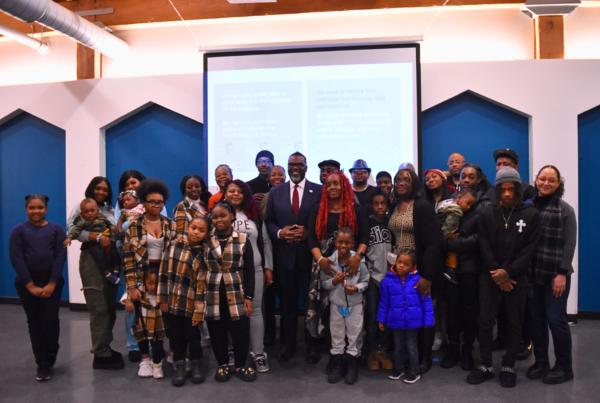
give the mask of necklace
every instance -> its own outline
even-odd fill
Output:
[[[231,234],[229,235],[224,239],[220,238],[217,234],[216,236],[219,241],[227,241],[231,236]]]
[[[341,210],[341,206],[339,207],[335,207],[331,204],[329,204],[329,208],[335,212],[339,212]]]
[[[503,213],[502,208],[501,209],[501,213],[505,222],[505,229],[508,229],[508,222],[510,219],[514,210],[514,206],[511,210],[511,214],[510,212],[508,219],[506,219]]]
[[[158,220],[154,221],[149,220],[147,217],[144,217],[147,222],[150,223],[154,223],[152,224],[159,223],[160,221],[160,216]]]

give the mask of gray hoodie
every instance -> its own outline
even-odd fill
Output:
[[[332,283],[333,277],[326,275],[322,270],[321,275],[321,284],[324,289],[329,291],[329,299],[332,304],[345,307],[362,304],[363,297],[363,293],[366,289],[368,285],[370,275],[364,260],[362,258],[357,275],[346,280],[346,285],[355,285],[358,289],[358,291],[351,295],[346,294],[341,282],[335,286]],[[336,250],[329,258],[333,269],[339,272],[340,268],[338,265],[338,255]],[[357,254],[353,251],[350,251],[351,256]]]

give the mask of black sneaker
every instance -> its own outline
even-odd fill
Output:
[[[467,379],[467,383],[475,385],[480,384],[495,377],[492,366],[489,368],[483,365],[481,365],[475,369],[468,375]]]
[[[420,373],[419,369],[413,368],[411,368],[405,377],[404,382],[408,384],[413,384],[417,382],[420,378]]]
[[[458,282],[457,277],[455,272],[452,268],[446,267],[444,272],[444,276],[447,280],[453,284],[458,285]]]
[[[236,374],[239,378],[245,382],[251,382],[256,380],[257,376],[256,372],[253,368],[249,367],[245,367],[237,370],[236,369]]]
[[[501,367],[500,374],[500,380],[501,386],[509,388],[515,387],[516,386],[517,376],[515,371],[513,367],[503,366],[505,367]]]
[[[519,361],[527,360],[530,356],[532,353],[532,349],[531,342],[528,346],[523,343],[522,342],[519,350],[516,356],[516,360]]]
[[[548,362],[544,362],[536,361],[535,362],[528,370],[526,375],[528,379],[537,380],[543,378],[550,370],[550,366]]]
[[[388,378],[392,380],[397,380],[404,376],[404,369],[402,368],[403,369],[393,368]]]
[[[142,358],[139,350],[133,350],[128,352],[128,358],[131,363],[140,362]]]
[[[203,382],[205,378],[200,366],[200,360],[191,360],[191,374],[192,382],[198,384]]]
[[[563,369],[556,366],[546,374],[543,378],[543,382],[546,384],[560,384],[568,381],[574,379],[574,374],[572,369]]]
[[[36,380],[39,381],[45,381],[50,379],[50,365],[47,363],[42,363],[38,365],[37,369]]]

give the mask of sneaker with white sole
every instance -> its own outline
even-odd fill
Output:
[[[152,377],[153,375],[153,371],[152,364],[149,358],[146,358],[141,361],[139,365],[138,376],[146,378],[147,377]]]
[[[419,370],[415,368],[411,368],[408,372],[405,377],[404,382],[408,384],[413,384],[419,380],[420,379],[420,375]]]
[[[158,379],[160,379],[164,377],[164,373],[162,368],[163,360],[162,360],[158,363],[152,363],[152,374],[153,378]]]
[[[260,354],[257,354],[251,353],[256,369],[256,371],[261,373],[268,372],[269,368],[267,360],[267,354],[268,353],[264,352]]]
[[[166,359],[166,362],[170,364],[174,364],[173,353],[171,352],[170,351]]]

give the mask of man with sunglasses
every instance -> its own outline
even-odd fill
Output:
[[[331,173],[335,171],[340,171],[341,167],[340,163],[338,161],[332,160],[324,160],[318,164],[318,168],[320,169],[320,180],[321,184],[325,184],[327,176]]]
[[[259,174],[257,177],[247,182],[248,185],[257,203],[261,202],[267,193],[269,193],[271,188],[270,179],[270,172],[274,164],[274,156],[269,150],[262,150],[257,155],[255,159],[255,164],[258,170]]]
[[[352,176],[354,193],[357,200],[362,206],[367,206],[371,198],[372,193],[376,190],[376,187],[368,184],[368,180],[370,176],[371,170],[365,161],[361,159],[355,161],[352,167],[348,170]]]

